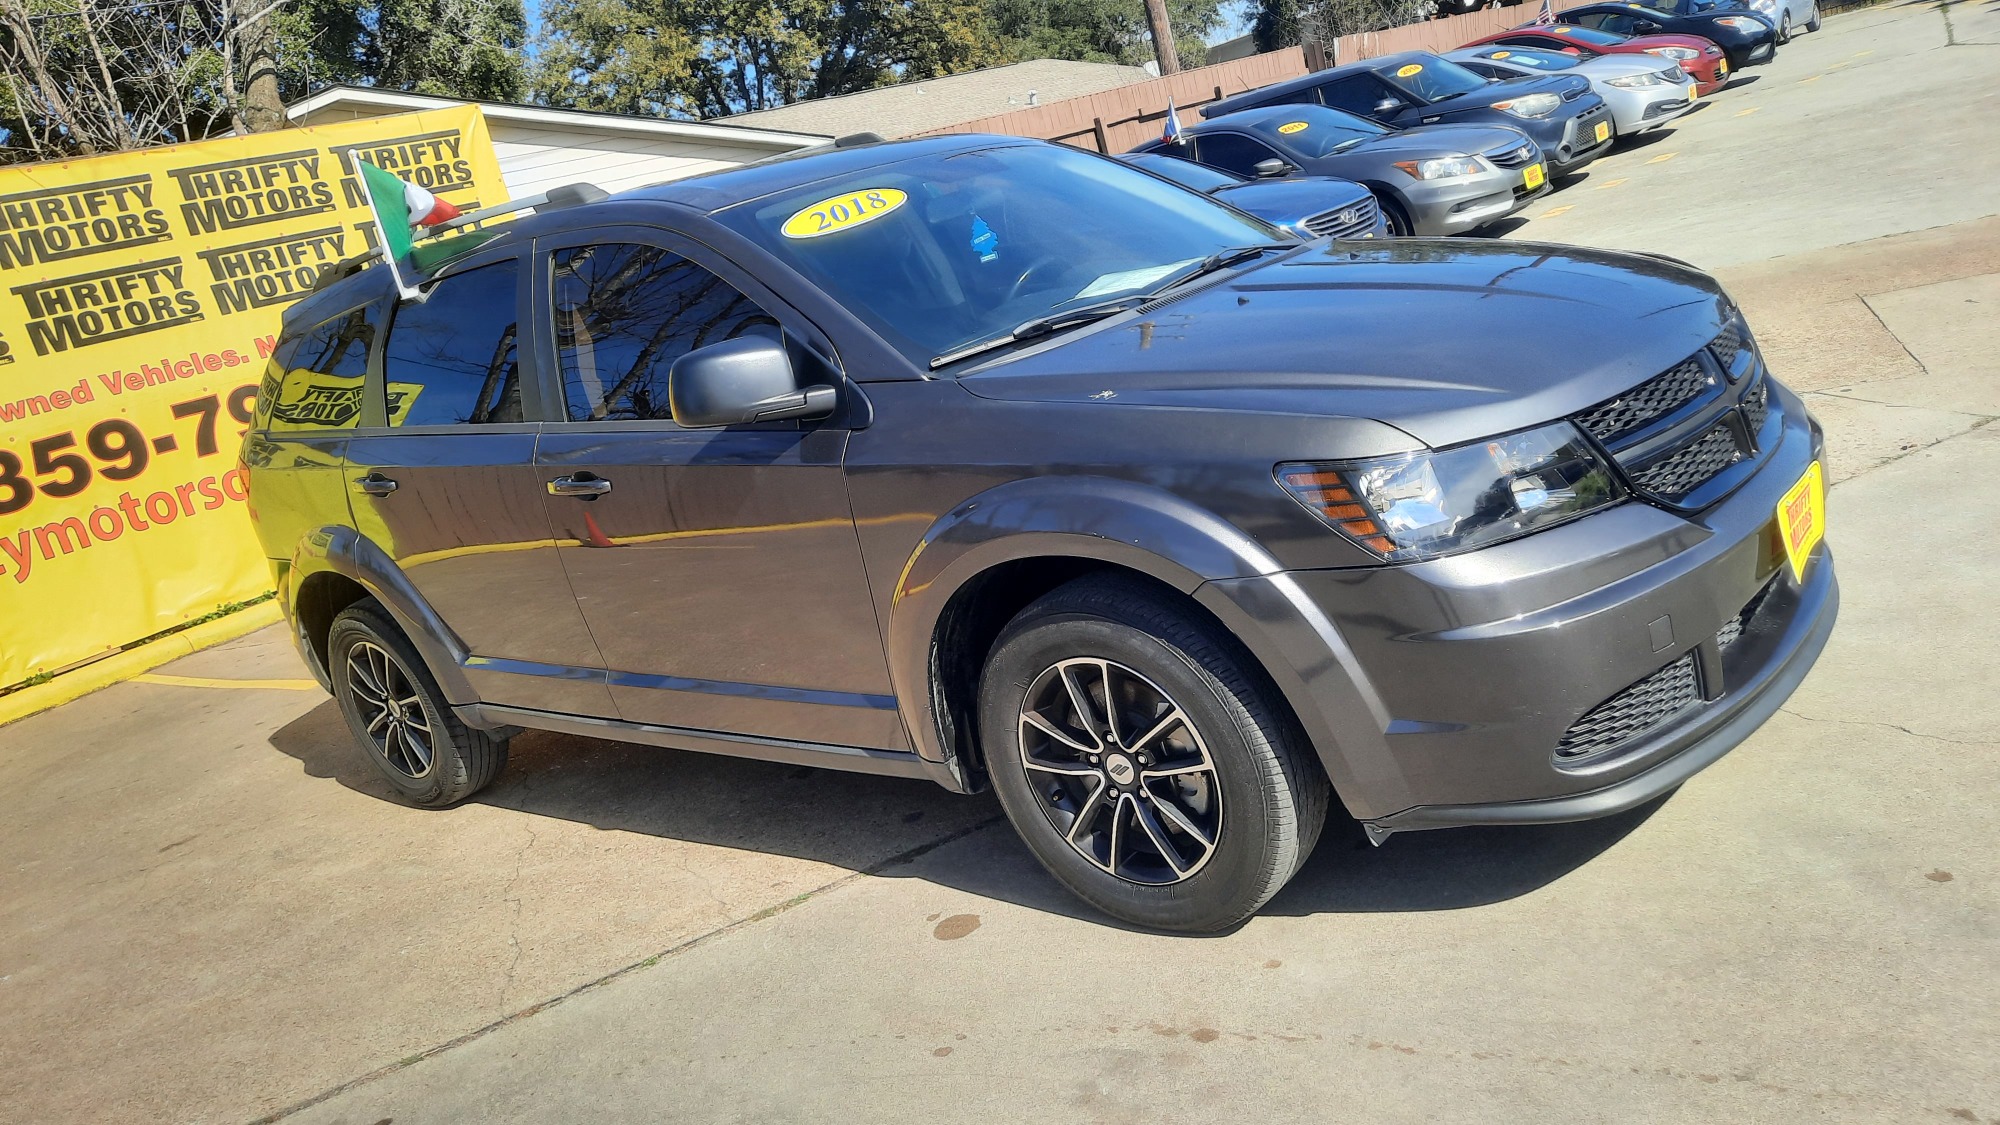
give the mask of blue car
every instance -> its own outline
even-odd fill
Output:
[[[1393,129],[1442,124],[1504,125],[1524,132],[1538,144],[1556,175],[1576,171],[1609,149],[1616,131],[1610,110],[1584,77],[1563,74],[1495,82],[1430,52],[1403,52],[1336,67],[1269,85],[1202,106],[1201,115],[1210,119],[1256,107],[1289,104],[1319,104],[1363,117]]]
[[[1381,238],[1390,235],[1381,206],[1367,187],[1352,181],[1331,177],[1308,177],[1252,180],[1233,173],[1156,153],[1129,153],[1119,159],[1236,207],[1309,240],[1321,237],[1348,238]]]

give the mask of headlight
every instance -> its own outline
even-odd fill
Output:
[[[1698,58],[1699,52],[1690,48],[1675,46],[1647,48],[1646,53],[1682,61]]]
[[[1477,174],[1485,171],[1485,166],[1476,158],[1470,156],[1455,155],[1414,161],[1399,161],[1394,165],[1419,180],[1430,180]]]
[[[1733,16],[1716,19],[1716,23],[1744,33],[1754,33],[1768,29],[1768,25],[1757,19],[1746,17]]]
[[[1561,104],[1561,96],[1551,93],[1537,93],[1520,98],[1493,103],[1492,108],[1499,109],[1523,118],[1538,118],[1547,116],[1555,111]]]
[[[1388,562],[1414,561],[1476,549],[1556,525],[1623,499],[1622,489],[1572,425],[1561,423],[1444,450],[1346,463],[1287,463],[1276,468],[1278,484],[1337,532]]]
[[[1663,85],[1666,81],[1659,72],[1647,72],[1642,74],[1626,76],[1607,80],[1609,85],[1624,88],[1642,88]]]

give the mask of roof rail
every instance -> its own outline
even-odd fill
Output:
[[[412,239],[413,243],[434,239],[501,216],[527,211],[553,211],[609,199],[609,193],[590,183],[574,183],[552,188],[545,192],[474,210],[417,232]],[[316,292],[359,271],[384,255],[380,243],[322,272],[311,290]]]

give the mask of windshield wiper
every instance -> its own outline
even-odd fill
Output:
[[[1128,309],[1149,299],[1144,295],[1129,295],[1071,309],[1022,322],[1006,333],[961,347],[932,358],[928,365],[931,371],[988,351],[1046,336],[1062,329],[1094,322]]]
[[[1269,252],[1295,249],[1298,243],[1268,243],[1226,249],[1209,255],[1196,265],[1171,278],[1151,291],[1148,295],[1155,296],[1202,277],[1255,258]]]

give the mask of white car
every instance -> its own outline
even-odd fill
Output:
[[[1650,55],[1619,54],[1583,59],[1558,51],[1532,47],[1486,44],[1450,52],[1443,57],[1489,79],[1500,80],[1565,71],[1587,78],[1611,111],[1616,134],[1622,138],[1663,125],[1688,112],[1699,100],[1695,81],[1674,61]]]

